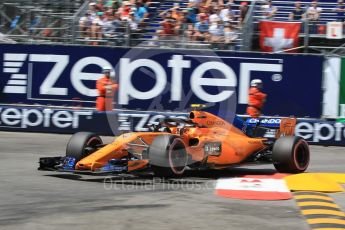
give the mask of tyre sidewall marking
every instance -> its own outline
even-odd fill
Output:
[[[175,138],[171,144],[169,150],[169,161],[170,167],[174,174],[179,175],[183,174],[184,170],[185,171],[188,158],[189,157],[186,157],[186,161],[185,162],[184,167],[181,171],[177,171],[174,166],[172,159],[172,152],[175,145],[179,142],[180,142],[180,139],[176,138]]]
[[[293,157],[294,163],[297,169],[302,171],[306,170],[307,166],[308,167],[310,159],[309,158],[311,157],[307,156],[307,162],[304,167],[300,167],[300,165],[297,159],[297,150],[300,145],[304,145],[303,147],[304,149],[304,146],[307,146],[304,140],[300,139],[301,140],[298,140],[294,147],[293,152]],[[307,149],[308,150],[309,150],[308,146]],[[308,153],[307,155],[309,155]]]

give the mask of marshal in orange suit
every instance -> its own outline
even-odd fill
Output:
[[[111,68],[109,67],[104,67],[103,70],[104,76],[97,80],[96,85],[97,91],[98,89],[98,96],[96,102],[96,109],[99,111],[111,111],[113,108],[113,103],[112,103],[114,98],[115,92],[118,88],[118,84],[114,83],[112,79],[110,78]]]
[[[261,115],[261,111],[263,107],[266,100],[267,95],[261,91],[263,86],[263,84],[261,80],[259,79],[255,79],[251,81],[251,86],[249,90],[249,96],[248,101],[247,114],[251,116],[253,118],[257,118]]]

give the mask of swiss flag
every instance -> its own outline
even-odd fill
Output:
[[[259,27],[260,31],[260,46],[262,51],[271,52],[275,52],[293,48],[298,46],[298,37],[301,25],[301,22],[287,22],[265,21],[260,21]]]

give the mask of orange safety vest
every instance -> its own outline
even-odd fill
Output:
[[[251,87],[249,90],[248,105],[247,110],[247,114],[254,118],[256,118],[260,116],[261,115],[261,111],[267,96],[265,93],[261,92],[258,88],[254,87]]]
[[[96,109],[99,111],[111,111],[113,108],[113,103],[115,92],[118,88],[118,84],[114,83],[111,79],[105,76],[101,77],[103,78],[98,79],[96,83],[96,87],[98,91],[99,96],[97,97],[96,104]]]

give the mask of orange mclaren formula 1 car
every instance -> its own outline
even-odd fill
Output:
[[[101,138],[93,133],[81,132],[74,134],[68,142],[65,157],[49,157],[40,159],[40,170],[51,170],[84,174],[115,173],[131,173],[149,170],[156,176],[164,177],[182,176],[186,169],[223,169],[231,166],[252,163],[272,163],[279,173],[300,173],[307,169],[310,157],[309,147],[306,141],[300,137],[293,136],[296,119],[290,118],[281,119],[274,138],[264,138],[256,133],[265,128],[258,125],[250,130],[245,124],[241,129],[210,113],[202,111],[192,111],[187,119],[175,119],[169,118],[163,119],[157,124],[151,126],[152,132],[133,132],[120,135],[111,143],[103,144]]]

